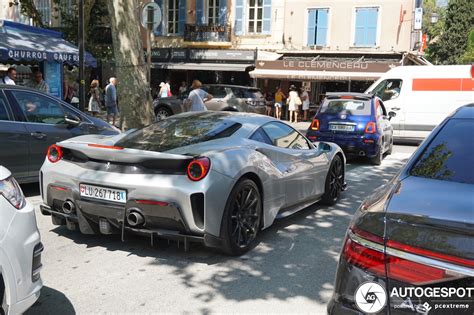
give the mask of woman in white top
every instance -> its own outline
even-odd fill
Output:
[[[295,86],[291,85],[289,95],[288,101],[289,119],[290,124],[293,120],[293,115],[294,117],[294,122],[297,123],[298,111],[298,107],[301,102],[297,91]]]
[[[309,108],[310,104],[310,101],[308,92],[306,88],[303,88],[303,92],[301,94],[302,105],[302,109],[304,113],[303,121],[307,121],[308,117]]]

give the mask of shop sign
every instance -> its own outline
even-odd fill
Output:
[[[21,60],[36,61],[40,62],[45,61],[53,61],[71,63],[76,63],[80,60],[78,54],[62,53],[54,53],[41,51],[21,50],[12,49],[8,49],[7,54],[8,58],[16,60]]]
[[[276,61],[257,61],[256,66],[257,69],[278,70],[287,70],[310,71],[333,71],[338,72],[342,71],[347,72],[385,72],[398,65],[394,62],[390,63],[384,62],[344,61],[337,60],[333,61],[328,60],[324,61],[312,60],[278,60]]]
[[[209,50],[201,49],[190,49],[190,60],[211,60],[234,61],[255,61],[255,51],[235,50],[229,50],[207,49]]]

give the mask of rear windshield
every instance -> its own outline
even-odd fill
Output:
[[[115,145],[120,147],[159,152],[163,152],[185,146],[204,142],[220,138],[229,137],[239,129],[242,125],[233,121],[226,120],[227,115],[218,113],[207,112],[189,116],[173,116],[131,133],[118,141]]]
[[[353,99],[347,100],[342,100],[327,100],[323,105],[319,113],[332,114],[336,114],[357,115],[371,115],[371,110],[370,101],[354,100]]]
[[[474,131],[474,121],[471,119],[451,119],[436,136],[423,153],[412,169],[410,173],[414,176],[465,183],[474,184],[474,143],[473,139]]]

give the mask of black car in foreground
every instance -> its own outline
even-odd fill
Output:
[[[97,118],[91,117],[70,105],[48,94],[28,88],[14,85],[0,85],[0,164],[8,168],[19,183],[37,182],[39,178],[39,171],[44,160],[47,149],[50,145],[72,137],[87,134],[96,134],[111,135],[121,132],[116,128]]]
[[[338,267],[335,283],[335,291],[328,307],[328,314],[358,314],[362,313],[395,314],[473,314],[474,310],[474,103],[460,108],[439,125],[422,144],[399,174],[387,184],[376,190],[358,209],[351,222],[347,232]]]

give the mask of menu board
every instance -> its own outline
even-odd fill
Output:
[[[57,97],[61,99],[62,97],[62,70],[61,72],[62,63],[51,61],[53,62],[44,62],[44,72],[43,76],[45,81],[48,85],[50,94]]]

